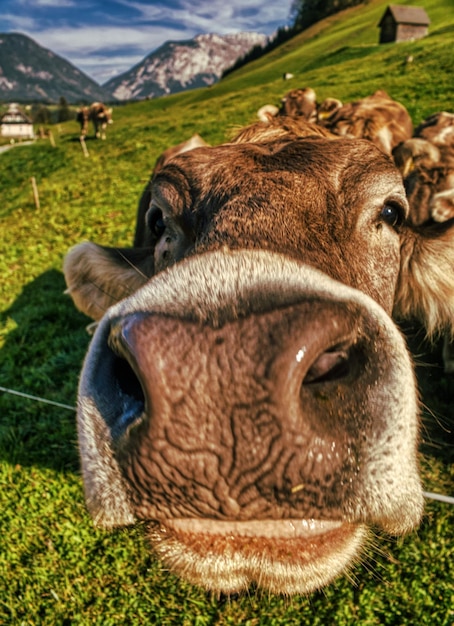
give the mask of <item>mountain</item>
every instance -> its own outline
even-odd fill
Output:
[[[95,100],[112,101],[112,95],[69,62],[47,49],[42,47],[29,37],[18,33],[0,34],[0,100],[25,102],[30,101],[57,102],[62,96],[69,102],[90,102]]]
[[[193,40],[169,41],[147,56],[130,70],[106,82],[103,87],[110,92],[119,100],[133,100],[156,97],[199,87],[211,85],[218,81],[224,70],[230,67],[256,45],[263,46],[267,41],[267,36],[256,33],[241,33],[226,35],[208,34],[198,35]]]

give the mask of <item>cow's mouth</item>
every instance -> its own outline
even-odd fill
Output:
[[[196,585],[207,586],[208,580],[210,590],[220,593],[236,593],[254,584],[273,593],[281,590],[284,584],[288,593],[308,593],[329,583],[356,558],[366,539],[367,530],[364,525],[332,520],[292,519],[273,521],[223,522],[194,519],[177,519],[150,527],[150,538],[158,555],[171,569]]]

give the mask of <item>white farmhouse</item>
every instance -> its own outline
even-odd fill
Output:
[[[8,111],[0,117],[0,136],[13,139],[34,139],[34,134],[33,125],[31,120],[20,108],[17,104],[11,103],[9,106]]]

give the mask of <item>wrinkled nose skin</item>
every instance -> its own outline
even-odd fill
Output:
[[[153,521],[151,535],[156,551],[171,567],[191,581],[219,591],[232,592],[255,582],[273,591],[306,592],[327,583],[356,555],[370,525],[400,535],[418,524],[423,506],[416,459],[417,407],[413,371],[402,337],[385,311],[365,294],[336,282],[317,270],[266,252],[223,252],[191,258],[156,276],[133,297],[110,309],[94,336],[81,378],[79,401],[79,435],[87,503],[95,521],[104,526],[124,525],[139,520]]]

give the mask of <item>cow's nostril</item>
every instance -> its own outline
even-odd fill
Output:
[[[334,347],[318,356],[309,369],[303,381],[303,384],[311,384],[327,382],[337,380],[348,376],[351,372],[354,360],[350,349],[343,349],[339,347]]]
[[[111,425],[114,435],[119,436],[130,426],[138,421],[144,414],[146,402],[145,395],[141,383],[129,361],[124,345],[119,340],[119,335],[114,327],[108,340],[110,357],[106,360],[110,362],[109,366],[111,383],[110,388],[113,397],[113,403],[115,407],[115,414],[113,422]]]
[[[114,361],[113,368],[115,379],[122,397],[125,403],[124,411],[131,413],[143,412],[145,404],[145,398],[143,390],[139,380],[127,360],[117,357]]]

